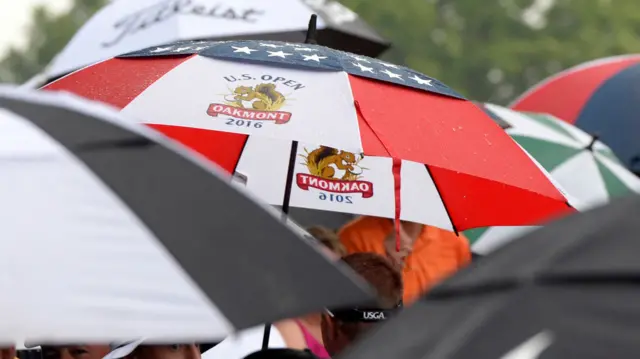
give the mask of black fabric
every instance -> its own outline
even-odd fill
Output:
[[[538,359],[593,358],[632,358],[640,351],[640,285],[640,243],[637,239],[640,227],[637,217],[640,212],[640,197],[634,196],[585,214],[573,216],[552,224],[504,247],[476,262],[436,287],[424,297],[355,345],[339,358],[348,359],[382,358],[427,359],[500,358],[533,338],[547,337],[550,342],[541,347]]]
[[[17,350],[16,353],[16,357],[19,359],[44,359],[40,350],[38,349],[25,349],[21,350]]]
[[[296,207],[291,207],[289,210],[289,217],[293,219],[297,223],[304,228],[312,226],[323,226],[335,231],[339,230],[346,224],[356,218],[353,214],[327,211],[316,210]],[[273,206],[279,209],[282,208],[279,206]]]
[[[261,208],[253,201],[228,185],[227,181],[210,170],[145,137],[108,122],[62,108],[0,97],[0,106],[20,115],[42,129],[81,160],[132,209],[176,259],[202,290],[238,330],[263,323],[321,310],[325,307],[352,306],[372,299],[365,289],[369,288],[342,264],[338,267],[322,256],[308,243],[297,236],[274,215]]]
[[[243,359],[313,359],[318,358],[311,351],[307,350],[300,350],[284,348],[279,348],[277,349],[269,349],[258,351],[248,355]]]
[[[587,285],[562,286],[526,287],[512,291],[500,291],[474,295],[436,299],[426,298],[384,324],[340,357],[344,359],[394,358],[411,359],[498,359],[537,334],[545,331],[551,334],[554,339],[549,347],[540,354],[539,359],[594,358],[633,358],[640,349],[640,343],[637,339],[640,334],[640,304],[637,299],[640,294],[638,285],[627,286]]]
[[[362,307],[327,310],[328,314],[335,318],[337,320],[343,322],[378,322],[387,320],[398,313],[403,309],[403,305],[402,301],[393,308],[387,309],[380,309],[377,305]]]

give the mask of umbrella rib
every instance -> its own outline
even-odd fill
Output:
[[[97,141],[83,144],[79,144],[75,146],[74,150],[83,151],[91,151],[108,149],[119,148],[138,148],[156,146],[156,143],[146,138],[142,137],[133,137],[124,139],[101,141]]]
[[[438,185],[436,180],[432,174],[429,165],[426,164],[424,165],[429,176],[433,182],[435,188],[439,196],[452,227],[454,233],[459,237],[459,233],[453,220],[452,216],[448,207],[441,195],[440,189]]]
[[[393,158],[396,157],[392,155],[391,152],[385,143],[380,137],[378,133],[371,125],[364,115],[364,114],[358,101],[357,100],[353,102],[356,109],[357,114],[359,115],[367,126],[372,132],[378,141],[382,146],[385,150],[388,156]]]
[[[235,175],[238,166],[242,157],[242,155],[245,149],[248,142],[250,136],[248,135],[246,135],[243,143],[240,150],[238,159],[234,166],[233,171],[232,169],[231,175]]]

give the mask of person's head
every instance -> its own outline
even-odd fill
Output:
[[[41,345],[41,355],[43,359],[101,359],[110,352],[110,345],[95,345],[77,344],[75,345],[59,345],[55,346],[45,345]]]
[[[321,226],[311,226],[306,229],[308,233],[312,235],[316,239],[325,247],[333,253],[339,257],[346,255],[346,250],[335,231],[333,231],[325,227]]]
[[[0,359],[15,359],[16,355],[16,351],[15,347],[11,346],[12,347],[0,347]]]
[[[141,340],[135,341],[112,346],[111,352],[106,355],[103,359],[201,359],[201,354],[197,344],[177,344],[155,345],[150,345],[142,344]]]
[[[385,320],[395,311],[402,307],[402,297],[403,293],[402,278],[400,272],[396,270],[389,260],[384,257],[374,253],[354,253],[343,258],[343,261],[372,286],[376,290],[378,297],[378,304],[373,308],[355,308],[343,310],[329,310],[322,316],[322,334],[325,347],[332,357],[339,353],[374,325]]]
[[[317,359],[317,356],[316,356],[308,350],[300,350],[285,348],[278,348],[276,349],[269,349],[257,351],[244,357],[244,359]]]

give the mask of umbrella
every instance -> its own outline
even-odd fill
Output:
[[[576,201],[572,202],[580,211],[607,203],[613,198],[640,192],[640,179],[626,169],[609,148],[595,137],[584,132],[576,127],[547,114],[522,113],[492,104],[484,104],[484,108],[507,124],[506,132],[548,171],[556,182]],[[485,254],[529,228],[492,227],[472,230],[464,234],[473,242],[474,251]]]
[[[600,59],[582,64],[559,73],[543,81],[518,98],[512,105],[515,110],[549,113],[574,125],[589,133],[598,134],[603,141],[608,144],[624,165],[636,173],[640,173],[640,144],[637,140],[637,135],[640,131],[640,123],[636,115],[640,110],[640,106],[636,98],[638,78],[640,71],[640,55],[634,54]]]
[[[288,215],[300,225],[305,227],[316,226],[323,226],[335,231],[337,231],[350,221],[354,220],[355,216],[352,214],[341,212],[322,211],[303,208],[290,208]]]
[[[640,227],[637,217],[640,212],[640,197],[632,196],[614,201],[611,205],[566,218],[510,244],[445,281],[407,310],[383,325],[370,336],[354,346],[352,351],[340,357],[344,359],[384,358],[419,359],[505,358],[531,359],[580,358],[632,358],[640,349],[638,319],[640,315],[640,302],[636,299],[640,293],[640,264],[637,254],[640,250],[640,242],[637,238]]]
[[[125,53],[181,40],[208,39],[250,39],[301,42],[305,39],[307,20],[312,13],[320,14],[318,41],[324,45],[375,57],[388,48],[388,43],[360,19],[358,15],[337,1],[329,0],[287,0],[269,1],[247,0],[137,0],[133,1],[116,1],[107,5],[93,16],[76,34],[65,48],[56,56],[47,72],[48,77],[52,79],[88,65]]]
[[[6,254],[0,262],[0,287],[6,295],[0,296],[0,342],[107,342],[143,337],[156,341],[205,340],[221,339],[233,332],[269,321],[292,317],[333,305],[346,306],[361,303],[372,298],[354,280],[355,274],[332,263],[312,243],[297,235],[276,216],[274,210],[259,204],[239,190],[230,186],[207,161],[151,130],[122,120],[116,111],[62,94],[33,93],[2,88],[0,92],[0,159],[4,173],[0,177],[0,253]],[[21,254],[27,254],[31,261],[24,266]]]
[[[275,42],[231,41],[183,43],[146,49],[88,67],[46,86],[46,90],[64,90],[114,105],[133,117],[152,119],[146,123],[196,150],[239,178],[251,191],[270,204],[281,205],[285,213],[290,206],[400,219],[433,225],[456,231],[487,225],[521,225],[533,223],[568,210],[566,199],[519,147],[478,108],[441,82],[404,67],[315,45]]]

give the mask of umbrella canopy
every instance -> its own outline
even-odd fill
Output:
[[[492,104],[484,104],[485,109],[506,124],[506,132],[548,171],[554,179],[571,197],[577,199],[573,202],[580,211],[607,203],[613,198],[640,192],[640,179],[626,169],[609,148],[595,137],[584,132],[576,127],[547,114],[522,113]],[[465,233],[472,243],[473,249],[478,253],[485,254],[529,228],[492,227],[472,230]]]
[[[637,139],[637,135],[640,131],[640,123],[637,119],[637,114],[640,110],[640,104],[637,100],[638,84],[637,78],[640,74],[640,55],[635,54],[601,59],[582,64],[559,73],[543,81],[517,99],[512,105],[515,110],[549,113],[580,128],[589,133],[599,135],[611,148],[627,167],[636,173],[640,173],[640,143]]]
[[[322,45],[376,57],[388,47],[388,43],[360,19],[358,15],[337,1],[295,0],[262,1],[252,0],[138,0],[133,1],[116,1],[107,5],[93,16],[76,34],[69,43],[53,61],[46,75],[52,79],[88,65],[125,53],[182,40],[211,39],[231,39],[235,38],[300,42],[304,41],[308,18],[313,13],[320,15],[318,40]]]
[[[268,321],[292,317],[334,305],[345,306],[371,299],[352,272],[336,265],[320,253],[318,247],[295,233],[274,215],[274,210],[260,205],[240,190],[233,188],[208,162],[146,127],[128,123],[103,105],[90,104],[67,95],[11,91],[4,88],[0,90],[0,160],[3,170],[0,180],[0,253],[7,254],[0,261],[0,288],[11,295],[0,296],[0,342],[101,342],[144,337],[154,341],[205,340],[221,339],[232,332]],[[27,253],[30,261],[25,265],[20,253]]]
[[[388,217],[398,214],[403,219],[459,230],[489,225],[521,225],[533,223],[568,210],[566,199],[520,148],[478,108],[441,82],[404,67],[311,44],[242,41],[182,43],[143,50],[88,67],[46,86],[46,90],[65,90],[122,108],[122,112],[142,119],[147,118],[146,123],[198,151],[228,171],[244,178],[248,187],[270,203]]]
[[[640,262],[637,257],[640,247],[637,237],[640,227],[637,215],[640,211],[640,197],[632,196],[584,214],[572,216],[535,232],[474,264],[432,290],[429,294],[358,344],[342,359],[397,358],[408,359],[519,358],[531,359],[580,358],[618,358],[633,357],[640,349],[638,319],[640,315],[640,302],[636,299],[640,293]]]

